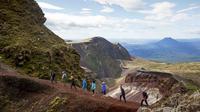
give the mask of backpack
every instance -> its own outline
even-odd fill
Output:
[[[65,73],[62,75],[62,79],[65,79],[66,78],[66,74]]]
[[[143,94],[143,97],[147,99],[148,98],[148,94],[145,92],[141,93]]]

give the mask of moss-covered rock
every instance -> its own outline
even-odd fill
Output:
[[[43,25],[46,19],[42,11],[38,5],[34,0],[1,0],[0,3],[0,54],[3,60],[8,64],[10,64],[15,67],[22,73],[41,78],[45,79],[49,79],[49,70],[53,70],[59,75],[61,71],[66,70],[69,74],[73,75],[78,78],[82,76],[83,70],[80,68],[79,63],[80,58],[79,54],[77,54],[75,50],[65,43],[64,40],[57,36],[47,28]]]
[[[57,112],[63,109],[61,109],[62,106],[67,104],[68,100],[67,102],[67,98],[62,98],[58,96],[56,97],[49,103],[49,107],[47,111],[45,112]]]

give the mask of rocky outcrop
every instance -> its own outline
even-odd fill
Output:
[[[82,75],[83,70],[79,67],[80,56],[75,50],[65,43],[65,41],[56,35],[43,25],[46,19],[42,11],[38,5],[35,0],[1,0],[0,3],[0,56],[4,62],[18,68],[18,69],[22,73],[37,77],[49,79],[49,71],[50,69],[54,70],[57,74],[64,70],[80,79]]]
[[[80,42],[71,42],[72,45],[81,56],[81,65],[90,69],[94,72],[97,73],[97,77],[101,77],[99,78],[106,77],[116,77],[120,75],[122,71],[120,60],[127,60],[131,59],[131,57],[128,52],[123,46],[118,43],[119,44],[113,44],[105,39],[101,37],[95,37],[88,40]]]
[[[198,91],[195,92],[191,94],[192,93],[188,94],[190,93],[184,94],[179,94],[181,93],[174,94],[168,98],[164,101],[154,105],[151,110],[151,111],[160,112],[166,111],[169,112],[196,112],[200,111],[200,92]]]
[[[163,72],[150,71],[142,70],[138,70],[133,73],[127,75],[125,81],[127,83],[135,83],[137,85],[141,85],[145,87],[152,88],[158,88],[161,94],[165,96],[169,96],[173,93],[186,92],[186,90],[183,85],[178,82],[180,81],[178,81],[174,78],[172,74]]]

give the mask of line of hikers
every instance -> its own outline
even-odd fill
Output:
[[[143,97],[141,101],[141,106],[143,106],[143,102],[147,103],[146,104],[147,107],[149,105],[147,101],[148,97],[148,94],[144,91],[143,90],[142,95]],[[126,94],[124,89],[121,83],[120,88],[121,93],[120,96],[120,102],[122,99],[123,97],[123,99],[126,104]],[[86,79],[83,79],[82,82],[82,88],[84,92],[87,91],[88,85]],[[94,79],[90,85],[92,86],[90,88],[94,96],[95,93],[96,87],[96,82]],[[71,83],[71,89],[74,89],[72,88],[76,89],[76,82],[74,77],[72,76],[70,77]],[[55,72],[51,71],[50,76],[51,83],[56,82],[56,76]],[[105,82],[102,82],[101,89],[103,94],[106,95],[106,91],[107,87]],[[65,84],[67,81],[67,74],[64,70],[62,73],[62,80]]]
[[[96,82],[94,79],[90,84],[90,89],[92,92],[94,96],[96,89]],[[76,86],[76,80],[72,75],[69,79],[71,82],[71,89],[77,89]],[[54,83],[58,82],[56,80],[56,76],[55,72],[51,71],[50,72],[50,79],[51,83],[56,82]],[[88,84],[85,78],[84,80],[83,78],[82,83],[82,88],[84,92],[88,90]],[[64,70],[62,73],[62,81],[64,84],[67,83],[68,80],[67,75],[67,74]],[[102,82],[101,88],[102,90],[102,94],[106,95],[106,92],[107,86],[105,82]]]

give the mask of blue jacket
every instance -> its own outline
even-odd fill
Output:
[[[87,83],[85,79],[82,81],[82,88],[87,88]]]
[[[102,85],[102,91],[106,91],[106,84],[104,82]]]
[[[91,86],[91,90],[95,90],[96,88],[96,84],[92,82]]]

